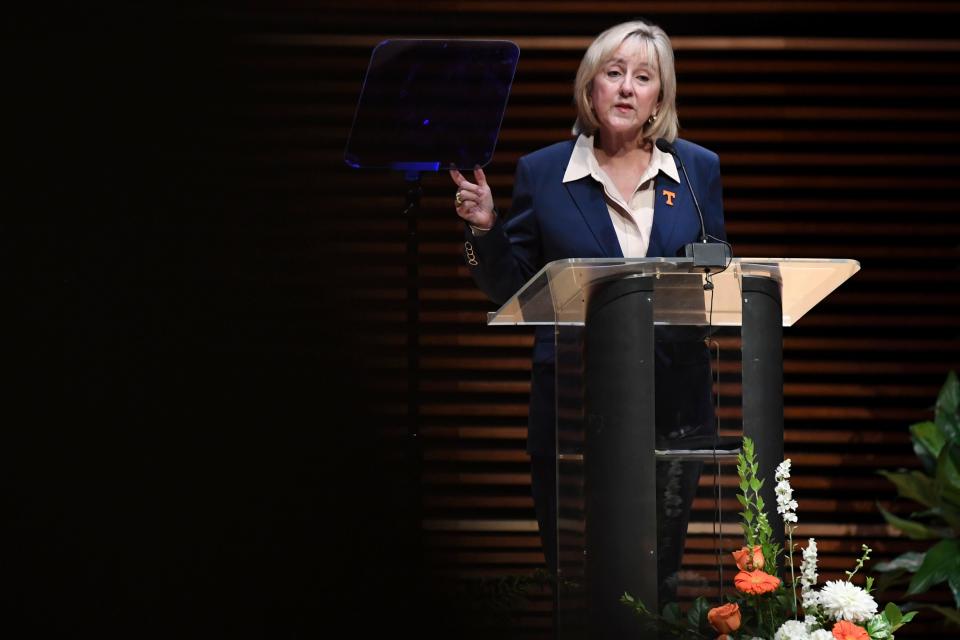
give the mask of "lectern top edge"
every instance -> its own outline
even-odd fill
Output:
[[[861,268],[857,260],[821,258],[735,258],[725,270],[713,272],[695,266],[690,258],[590,258],[558,260],[546,265],[497,311],[488,315],[488,325],[583,324],[588,293],[591,286],[602,279],[633,276],[650,276],[656,278],[657,301],[655,323],[659,325],[691,325],[740,326],[742,322],[741,286],[744,277],[770,278],[777,281],[781,292],[784,326],[791,326]],[[709,279],[714,285],[712,291],[705,291],[703,285]]]

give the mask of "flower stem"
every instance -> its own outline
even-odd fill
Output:
[[[793,527],[788,526],[787,528],[789,548],[788,548],[791,579],[791,592],[793,600],[793,607],[795,615],[795,619],[799,621],[799,611],[797,606],[796,587],[796,582],[793,559],[793,552],[794,548],[792,540]]]
[[[866,561],[870,558],[870,554],[873,550],[865,544],[862,545],[863,554],[852,571],[845,572],[847,576],[847,582],[851,582],[853,576],[859,569],[863,567]]]

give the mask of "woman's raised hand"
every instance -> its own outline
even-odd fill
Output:
[[[494,202],[491,191],[487,183],[483,170],[479,166],[474,169],[474,177],[476,184],[470,182],[456,169],[451,169],[450,174],[458,189],[455,198],[455,206],[458,216],[477,229],[490,229],[496,221],[496,214],[494,210]]]

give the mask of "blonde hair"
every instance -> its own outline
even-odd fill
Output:
[[[679,124],[676,109],[676,80],[673,51],[669,38],[661,28],[643,21],[633,21],[617,25],[606,30],[597,36],[585,53],[578,69],[574,86],[574,99],[577,109],[577,118],[572,130],[574,134],[594,135],[600,125],[592,109],[590,99],[593,80],[603,65],[607,63],[619,46],[629,38],[636,38],[646,45],[648,56],[651,48],[656,55],[660,80],[659,108],[654,122],[644,125],[644,139],[653,140],[662,137],[672,142],[677,136]]]

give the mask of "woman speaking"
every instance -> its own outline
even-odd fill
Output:
[[[576,137],[522,156],[517,166],[510,214],[499,216],[483,170],[475,169],[472,182],[454,169],[456,213],[466,222],[465,257],[477,285],[498,305],[504,302],[549,261],[572,258],[674,257],[702,234],[694,196],[702,205],[706,234],[725,241],[719,161],[717,154],[677,137],[676,82],[673,52],[668,36],[661,28],[639,20],[616,25],[600,34],[588,48],[580,64],[573,88],[578,117],[572,131]],[[712,434],[716,428],[711,399],[710,357],[701,333],[656,330],[656,418],[658,442]],[[553,327],[538,327],[534,346],[527,450],[531,457],[534,501],[548,568],[556,572],[556,434]],[[658,463],[657,475],[660,603],[673,599],[691,504],[699,474],[699,465],[685,465],[683,471]],[[690,175],[687,183],[674,156],[657,148],[657,139],[668,141]]]

